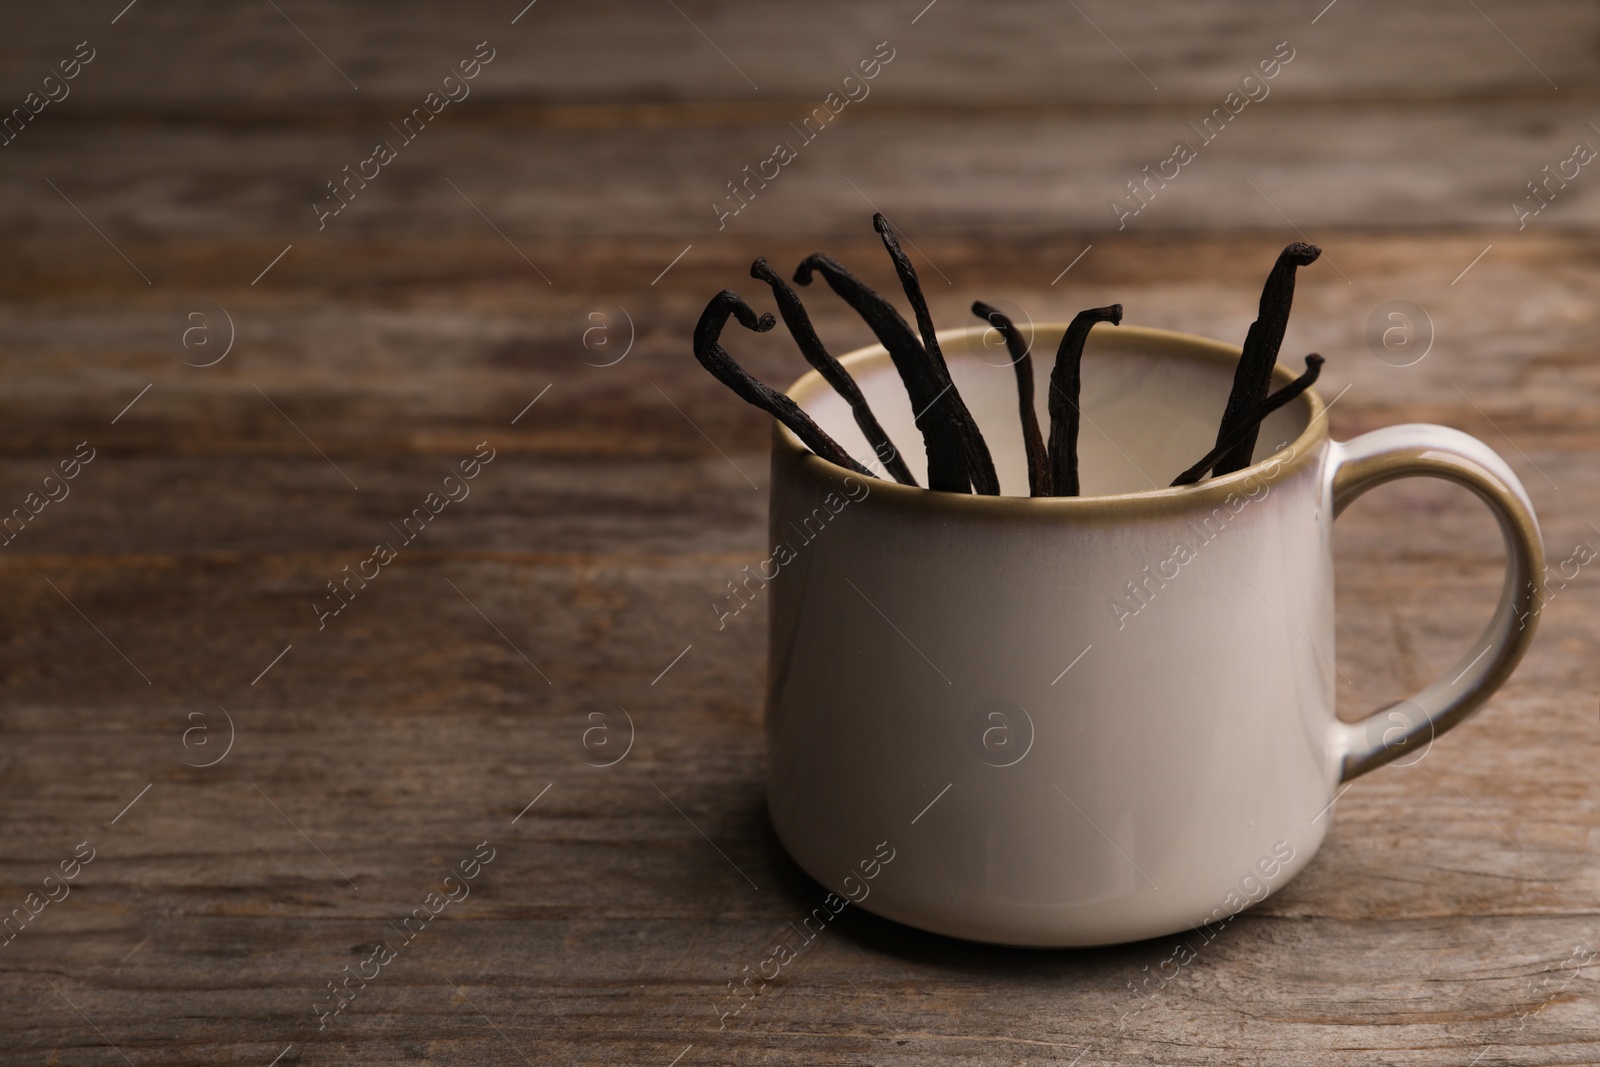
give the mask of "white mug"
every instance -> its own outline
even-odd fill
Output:
[[[1533,581],[1544,570],[1540,531],[1525,491],[1506,463],[1482,442],[1447,427],[1402,424],[1340,443],[1329,440],[1323,402],[1310,390],[1264,423],[1253,466],[1188,487],[1167,484],[1211,448],[1240,349],[1220,342],[1155,329],[1102,325],[1093,329],[1082,363],[1081,497],[1029,498],[1014,371],[983,326],[940,334],[954,382],[985,434],[1007,497],[941,493],[855,474],[815,456],[778,425],[772,450],[770,634],[767,705],[768,805],[779,840],[807,873],[877,914],[924,930],[988,942],[1035,946],[1087,946],[1149,938],[1224,919],[1280,887],[1310,861],[1332,820],[1330,806],[1341,783],[1409,753],[1473,713],[1508,676],[1528,646],[1537,616]],[[1470,487],[1497,515],[1509,557],[1501,600],[1484,634],[1438,682],[1354,725],[1335,718],[1333,518],[1358,495],[1387,480],[1416,474]],[[876,345],[842,358],[919,481],[924,480],[923,448],[904,389],[885,351]],[[875,457],[843,401],[813,372],[788,392],[832,436],[871,468]],[[1064,326],[1034,330],[1035,397],[1044,426],[1052,352]],[[865,864],[892,848],[893,865]]]

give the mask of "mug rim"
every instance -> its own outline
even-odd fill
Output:
[[[850,477],[871,479],[873,495],[882,493],[903,504],[962,509],[966,514],[1056,511],[1080,513],[1149,505],[1164,508],[1178,504],[1211,505],[1223,503],[1233,492],[1264,476],[1273,482],[1314,463],[1319,444],[1327,439],[1326,407],[1313,386],[1292,401],[1303,409],[1307,420],[1299,435],[1284,447],[1242,469],[1186,486],[1169,486],[1127,493],[1070,497],[993,496],[952,492],[899,484],[891,478],[859,474],[812,453],[783,423],[773,419],[774,461],[780,453],[812,474],[837,482]],[[1148,352],[1153,348],[1163,356],[1236,367],[1243,351],[1239,346],[1204,336],[1144,326],[1118,326],[1092,332],[1097,347]],[[851,372],[893,363],[883,345],[873,343],[840,356],[838,362]],[[786,393],[802,408],[815,393],[832,389],[814,368],[792,383]],[[988,333],[992,326],[969,326],[936,331],[941,347]],[[1063,322],[1034,323],[1032,336],[1059,336],[1069,325]],[[1298,376],[1283,364],[1275,364],[1272,374],[1274,386],[1288,385]]]

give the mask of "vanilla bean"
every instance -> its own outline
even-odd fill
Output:
[[[767,283],[772,290],[781,316],[805,358],[849,405],[857,425],[885,467],[899,483],[913,486],[917,484],[905,461],[877,420],[860,389],[848,371],[826,349],[816,332],[803,305],[794,290],[775,272],[764,258],[757,258],[751,266],[751,276]]]
[[[1084,347],[1091,329],[1100,322],[1121,323],[1123,306],[1115,304],[1107,307],[1085,310],[1076,315],[1065,331],[1060,342],[1051,376],[1048,410],[1050,416],[1049,459],[1051,496],[1078,496],[1080,490],[1077,447],[1080,424],[1081,360]]]
[[[934,366],[907,322],[891,304],[836,261],[821,253],[815,253],[799,263],[793,280],[800,285],[809,285],[814,272],[820,272],[827,284],[859,314],[889,354],[905,386],[926,448],[929,489],[967,494],[970,483],[964,440],[953,419],[947,416],[954,389],[937,375]]]
[[[998,496],[999,484],[992,458],[976,422],[953,383],[936,337],[936,331],[918,277],[910,260],[901,248],[886,217],[877,212],[874,216],[874,226],[891,257],[905,293],[911,304],[928,358],[941,379],[941,385],[949,390],[952,400],[950,410],[963,440],[967,456],[969,475],[974,493]]]
[[[1008,349],[1016,376],[1019,410],[1025,448],[1030,496],[1050,496],[1048,455],[1042,436],[1034,401],[1034,376],[1028,342],[1007,315],[984,302],[978,301],[972,305],[973,314],[989,322],[1001,335]]]
[[[767,332],[775,326],[777,320],[770,314],[757,315],[734,290],[723,290],[708,303],[697,324],[694,336],[694,351],[697,359],[716,378],[749,403],[769,412],[791,430],[819,457],[869,477],[871,473],[851,456],[786,395],[773,389],[749,375],[719,344],[720,335],[731,313],[745,327],[756,332]]]
[[[1319,354],[1310,354],[1305,359],[1307,371],[1295,380],[1253,407],[1241,421],[1241,427],[1228,439],[1218,443],[1203,459],[1181,474],[1170,484],[1174,487],[1196,483],[1213,466],[1218,467],[1217,474],[1231,473],[1220,470],[1220,458],[1244,439],[1247,433],[1253,440],[1265,418],[1304,392],[1317,380],[1324,360]]]
[[[1216,473],[1225,474],[1251,465],[1257,434],[1248,426],[1248,416],[1253,407],[1266,398],[1291,309],[1297,267],[1309,265],[1321,255],[1320,249],[1307,243],[1295,242],[1285,247],[1278,257],[1263,288],[1258,307],[1258,317],[1248,330],[1216,441],[1219,446],[1225,441],[1237,437],[1237,441],[1216,465]]]

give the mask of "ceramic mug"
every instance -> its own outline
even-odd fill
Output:
[[[1540,534],[1527,494],[1507,464],[1484,443],[1448,427],[1403,424],[1335,443],[1314,390],[1265,422],[1253,466],[1188,487],[1166,486],[1211,447],[1240,350],[1221,342],[1154,329],[1100,325],[1092,332],[1082,364],[1081,497],[1029,499],[1013,368],[984,327],[940,334],[954,381],[987,438],[1006,497],[935,492],[851,473],[816,456],[779,425],[772,454],[769,671],[766,713],[769,815],[786,850],[813,877],[879,915],[929,931],[993,943],[1079,947],[1149,938],[1220,920],[1282,886],[1312,859],[1332,818],[1330,807],[1340,784],[1421,747],[1477,709],[1512,672],[1535,630],[1534,578],[1544,569]],[[1405,476],[1439,477],[1471,488],[1498,518],[1509,557],[1501,599],[1484,634],[1440,680],[1352,725],[1335,717],[1333,518],[1372,486]],[[922,440],[889,357],[876,345],[842,358],[919,481],[925,481]],[[847,449],[872,467],[873,454],[843,401],[813,372],[788,394]],[[1036,400],[1045,428],[1048,379],[1062,325],[1034,329]]]

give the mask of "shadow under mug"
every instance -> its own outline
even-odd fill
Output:
[[[1084,353],[1080,456],[1083,497],[1029,499],[1013,366],[984,327],[940,333],[953,381],[984,431],[1006,494],[989,497],[928,491],[851,473],[816,456],[777,425],[771,463],[770,639],[766,714],[769,810],[777,835],[798,864],[825,886],[885,918],[937,933],[1016,946],[1087,946],[1149,938],[1224,919],[1275,891],[1307,864],[1323,840],[1339,784],[1419,749],[1477,709],[1509,675],[1529,644],[1536,621],[1534,579],[1544,569],[1540,531],[1525,491],[1506,463],[1482,442],[1452,429],[1424,424],[1387,427],[1343,443],[1329,440],[1323,401],[1311,390],[1265,422],[1253,466],[1191,487],[1165,486],[1211,447],[1240,350],[1221,342],[1154,329],[1097,326]],[[1405,476],[1439,477],[1471,488],[1497,516],[1508,554],[1502,597],[1485,632],[1453,668],[1422,691],[1353,725],[1335,717],[1333,518],[1372,486]],[[919,481],[925,483],[921,434],[888,354],[875,345],[842,358]],[[852,454],[881,471],[844,402],[813,372],[788,393]],[[1034,328],[1036,399],[1044,428],[1051,356],[1064,326]]]

